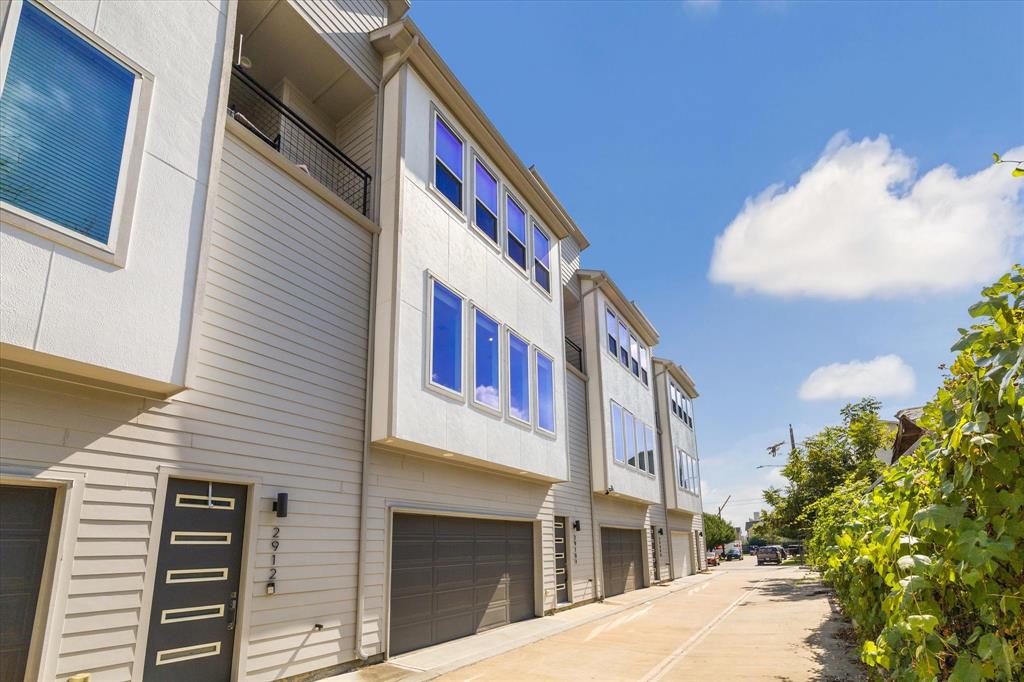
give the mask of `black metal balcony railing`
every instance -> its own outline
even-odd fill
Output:
[[[228,109],[230,115],[314,178],[364,215],[368,214],[371,176],[291,109],[236,65],[232,72]]]
[[[581,372],[583,372],[583,357],[581,347],[576,344],[568,338],[565,338],[565,351],[567,362]]]

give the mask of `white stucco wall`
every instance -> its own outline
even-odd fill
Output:
[[[118,268],[5,223],[0,228],[0,288],[4,293],[0,341],[162,382],[183,385],[201,229],[204,213],[223,56],[227,2],[106,2],[75,0],[54,3],[76,21],[85,32],[96,35],[153,75],[153,86],[126,265]]]
[[[663,478],[665,488],[666,504],[668,508],[700,513],[702,504],[700,495],[689,491],[683,488],[679,475],[675,452],[676,448],[680,448],[687,454],[697,458],[696,439],[694,429],[685,424],[680,418],[672,413],[670,408],[669,385],[671,379],[664,366],[655,360],[654,366],[655,384],[657,395],[656,403],[661,426],[659,441],[662,448],[660,460],[667,475]],[[682,389],[677,382],[676,387]]]
[[[584,280],[583,284],[585,345],[589,380],[588,386],[591,415],[591,449],[594,492],[603,492],[610,485],[614,487],[615,493],[652,503],[661,501],[660,479],[664,471],[657,471],[655,476],[615,461],[612,434],[610,401],[613,400],[656,431],[654,400],[651,386],[645,386],[606,349],[605,309],[607,305],[617,312],[599,288],[595,288],[592,282]],[[657,464],[661,462],[660,456],[656,453]]]
[[[562,481],[568,476],[564,384],[565,380],[558,244],[552,239],[551,268],[552,293],[545,293],[430,186],[433,160],[431,147],[432,107],[437,106],[463,137],[469,149],[476,146],[411,68],[404,78],[404,170],[397,252],[392,256],[385,236],[382,251],[382,273],[395,272],[397,325],[388,335],[393,335],[393,358],[381,357],[377,371],[384,371],[388,360],[393,361],[395,374],[392,394],[393,430],[385,435],[434,450],[452,453]],[[472,337],[471,306],[475,305],[553,358],[555,432],[553,436],[509,419],[478,408],[469,399],[473,379],[470,364]],[[430,274],[465,298],[463,331],[464,388],[461,400],[428,387],[427,336]],[[507,402],[505,381],[506,349],[502,338],[502,401]],[[387,300],[393,295],[384,288],[378,301]],[[467,181],[473,165],[466,154]],[[470,182],[463,188],[469,204]],[[531,407],[536,414],[536,396],[531,397]],[[386,428],[373,431],[378,439]],[[388,313],[378,306],[378,317]],[[531,387],[534,382],[531,356]]]

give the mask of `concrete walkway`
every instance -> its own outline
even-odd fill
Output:
[[[758,566],[749,558],[665,585],[649,588],[543,618],[526,621],[390,659],[385,663],[331,679],[338,682],[412,682],[435,679],[469,682],[473,680],[623,680],[704,680],[710,675],[746,680],[791,680],[848,681],[864,679],[863,671],[837,635],[845,627],[830,607],[826,592],[814,574],[794,566]]]

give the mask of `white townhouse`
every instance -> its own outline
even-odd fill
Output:
[[[0,590],[5,625],[0,680],[61,680],[87,672],[93,681],[272,680],[342,671],[359,659],[355,636],[361,507],[376,242],[379,113],[382,61],[368,34],[402,15],[408,4],[374,0],[135,2],[19,0],[2,4],[0,164],[0,359],[0,545],[5,573]]]
[[[131,680],[316,680],[400,653],[686,574],[700,564],[676,561],[676,533],[699,532],[699,501],[678,491],[673,445],[697,453],[662,412],[654,327],[603,273],[578,269],[587,240],[535,170],[523,164],[406,14],[406,0],[199,0],[187,2],[14,0],[0,7],[0,551],[5,560],[0,596],[5,624],[0,680]],[[692,382],[676,377],[678,388],[693,398]]]
[[[694,382],[683,368],[670,360],[655,357],[653,361],[656,409],[660,426],[660,452],[663,472],[664,504],[666,510],[673,576],[688,575],[706,567],[702,514],[702,497],[699,462],[695,431],[693,402],[698,396]]]

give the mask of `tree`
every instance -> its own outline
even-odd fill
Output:
[[[748,544],[755,547],[780,544],[784,539],[774,532],[765,522],[760,522],[753,525],[748,532]]]
[[[877,478],[884,467],[876,456],[878,450],[890,446],[894,433],[879,416],[880,402],[876,399],[868,397],[847,405],[841,410],[842,424],[828,427],[803,441],[791,455],[787,464],[780,472],[790,482],[782,489],[772,488],[764,492],[764,500],[774,508],[765,518],[765,526],[776,534],[795,539],[809,538],[817,512],[815,503],[827,497],[844,484]]]
[[[723,545],[736,539],[735,529],[725,520],[721,516],[705,514],[703,518],[704,522],[704,533],[706,548],[710,550],[719,545]]]

